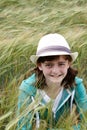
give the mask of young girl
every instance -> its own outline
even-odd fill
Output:
[[[39,129],[42,120],[45,120],[47,124],[45,129],[50,129],[50,125],[51,125],[51,129],[54,130],[56,125],[58,122],[64,115],[71,114],[73,110],[73,106],[75,106],[77,115],[79,114],[79,116],[78,120],[82,119],[82,112],[86,112],[87,108],[87,97],[85,88],[83,84],[83,80],[77,77],[77,73],[79,72],[71,67],[72,63],[77,59],[78,53],[76,52],[72,53],[69,46],[67,42],[63,36],[55,33],[56,34],[49,34],[42,37],[39,42],[37,49],[36,55],[31,55],[30,60],[35,64],[36,68],[34,69],[34,73],[29,77],[23,81],[19,89],[20,89],[20,93],[18,103],[18,110],[20,114],[22,110],[25,110],[19,122],[19,126],[21,130],[28,130]],[[48,115],[49,111],[48,107],[51,103],[50,107],[52,114],[52,121],[50,117],[48,120]],[[71,127],[75,130],[80,130],[80,126],[79,125],[75,125]],[[42,112],[44,107],[45,109],[42,115],[41,111],[42,109]]]

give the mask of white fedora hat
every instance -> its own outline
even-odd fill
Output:
[[[35,65],[39,57],[49,56],[60,55],[70,55],[72,57],[72,61],[75,61],[76,57],[77,59],[78,53],[79,52],[76,52],[72,53],[70,49],[69,45],[63,36],[59,34],[56,33],[52,34],[48,34],[42,37],[39,42],[36,53],[36,55],[32,55],[31,54],[30,59]]]

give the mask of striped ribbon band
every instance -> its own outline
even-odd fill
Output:
[[[61,46],[49,46],[51,47],[47,47],[42,49],[37,52],[37,55],[40,55],[45,52],[50,52],[57,51],[61,51],[69,53],[71,53],[71,52],[67,47]]]

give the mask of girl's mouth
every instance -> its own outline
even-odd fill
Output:
[[[57,78],[62,76],[64,74],[60,74],[58,75],[51,75],[52,77],[56,77]]]

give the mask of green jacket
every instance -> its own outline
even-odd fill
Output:
[[[25,109],[24,113],[21,114],[24,114],[22,118],[20,120],[18,124],[18,128],[19,127],[21,126],[21,130],[33,130],[32,127],[32,123],[31,118],[33,114],[33,117],[36,113],[37,117],[36,115],[37,123],[38,123],[40,116],[39,117],[39,113],[40,112],[36,111],[35,112],[33,107],[32,108],[34,101],[35,103],[36,105],[34,107],[38,108],[37,110],[39,110],[40,105],[41,106],[43,106],[43,107],[47,105],[47,102],[43,101],[45,100],[40,98],[38,99],[42,99],[36,102],[35,101],[36,94],[37,95],[38,95],[37,92],[38,90],[34,85],[36,81],[36,78],[34,73],[32,76],[31,76],[27,79],[22,81],[22,83],[20,87],[19,86],[20,92],[18,102],[18,113],[19,115],[21,110],[22,111],[22,106],[26,108],[23,108],[24,109]],[[66,110],[70,110],[67,108],[73,109],[69,107],[72,107],[73,102],[75,102],[77,109],[77,110],[80,114],[81,119],[82,117],[82,115],[80,110],[82,110],[84,113],[87,109],[87,97],[85,88],[82,81],[83,81],[83,80],[77,77],[75,78],[76,86],[72,88],[74,89],[69,90],[69,91],[68,93],[67,89],[63,89],[62,95],[60,100],[56,109],[55,117],[55,121],[58,121],[61,116],[66,108]],[[74,130],[80,130],[80,126],[79,125],[77,126],[73,126]],[[27,110],[27,114],[25,114],[26,112]],[[41,96],[40,95],[38,96],[37,97]],[[28,111],[29,110],[31,111]]]

